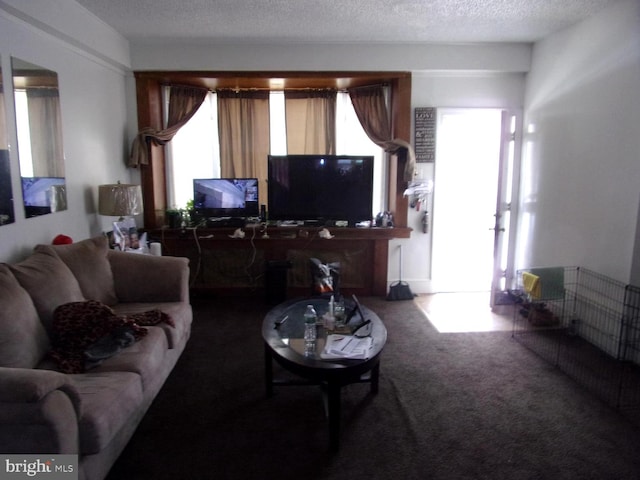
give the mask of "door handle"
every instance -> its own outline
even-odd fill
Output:
[[[493,227],[488,229],[491,230],[503,232],[505,231],[505,228],[499,228]]]

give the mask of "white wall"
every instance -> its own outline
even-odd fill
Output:
[[[130,83],[130,75],[122,63],[127,61],[128,51],[126,41],[78,7],[76,3],[68,0],[57,2],[42,1],[20,2],[13,0],[9,2],[0,1],[0,56],[2,63],[4,86],[10,85],[10,57],[14,56],[57,72],[59,77],[68,202],[68,210],[25,220],[21,197],[15,127],[11,94],[6,96],[11,145],[12,180],[16,218],[16,223],[0,227],[0,261],[11,262],[24,258],[37,243],[49,243],[58,233],[67,234],[77,241],[109,229],[109,219],[97,215],[97,185],[104,183],[112,183],[118,180],[131,181],[132,174],[124,164],[130,134],[127,130],[127,88]],[[90,36],[88,32],[94,32],[100,43],[83,48],[83,38]],[[27,13],[15,9],[13,4],[25,9]],[[50,24],[40,23],[50,19]]]
[[[639,275],[631,271],[633,260],[640,248],[636,239],[640,190],[640,4],[635,0],[626,0],[571,28],[554,35],[535,45],[531,71],[527,80],[525,127],[529,132],[525,137],[522,176],[519,266],[580,265],[625,282]]]
[[[88,54],[118,68],[127,70],[130,62],[129,42],[101,20],[80,5],[74,0],[0,0],[0,9],[9,14],[16,20],[21,20],[27,24],[31,25],[40,32],[62,40],[66,48],[73,49],[82,54]]]
[[[163,45],[138,43],[130,46],[133,70],[202,70],[225,71],[435,71],[480,72],[523,72],[529,69],[531,51],[530,45],[519,43],[511,44],[453,45],[431,44],[340,44],[336,43],[316,44],[249,44],[219,45],[178,43]]]

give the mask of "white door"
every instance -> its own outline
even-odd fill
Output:
[[[495,288],[503,288],[505,267],[510,243],[502,241],[507,235],[505,223],[505,211],[508,207],[505,196],[512,193],[510,186],[513,173],[504,171],[510,162],[501,161],[509,157],[509,146],[504,133],[508,128],[503,126],[511,117],[499,109],[438,109],[437,146],[434,181],[432,272],[432,284],[434,292],[488,292]]]
[[[515,228],[511,228],[515,224],[516,212],[514,199],[517,194],[517,184],[515,180],[519,175],[520,147],[521,141],[520,134],[521,130],[519,122],[521,117],[517,112],[501,111],[501,126],[500,153],[496,205],[492,230],[494,236],[493,267],[490,302],[491,307],[510,302],[504,292],[511,284],[512,280],[515,246]]]

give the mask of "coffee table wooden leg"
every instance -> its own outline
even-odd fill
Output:
[[[329,434],[329,447],[331,451],[338,451],[339,449],[340,437],[341,405],[341,387],[339,383],[329,382],[327,396],[328,394],[328,412]]]
[[[270,349],[265,342],[264,349],[264,355],[265,377],[265,386],[267,398],[273,396],[273,374],[272,355]]]

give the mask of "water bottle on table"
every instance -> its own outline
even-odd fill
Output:
[[[312,305],[307,305],[304,315],[304,326],[305,324],[304,337],[305,343],[306,345],[314,343],[317,337],[316,322],[317,324],[317,313]]]

